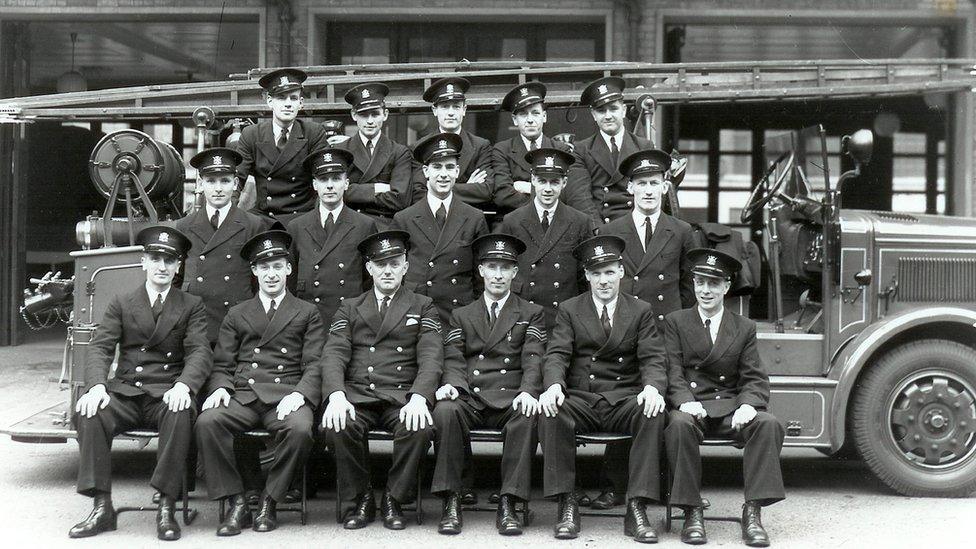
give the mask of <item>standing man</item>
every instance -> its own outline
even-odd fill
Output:
[[[444,494],[444,508],[438,531],[442,534],[459,534],[463,525],[458,492],[462,491],[465,448],[472,428],[501,428],[504,440],[501,471],[502,484],[495,525],[501,535],[519,535],[524,525],[515,512],[516,502],[530,499],[531,467],[537,443],[536,426],[537,398],[541,390],[541,359],[545,350],[546,332],[542,308],[511,293],[512,282],[518,270],[518,255],[525,251],[526,245],[514,236],[495,234],[480,237],[472,245],[477,251],[479,261],[478,272],[485,282],[483,298],[453,311],[450,330],[445,339],[445,366],[433,416],[436,429],[437,458],[431,492]]]
[[[785,495],[779,458],[786,432],[779,421],[766,411],[770,397],[768,376],[758,354],[755,322],[724,308],[724,298],[742,265],[738,260],[717,250],[699,248],[687,253],[692,269],[697,307],[673,312],[666,316],[664,328],[669,371],[668,400],[672,407],[665,437],[672,482],[669,502],[686,510],[680,539],[687,544],[703,544],[707,542],[701,502],[701,461],[699,445],[706,435],[733,439],[744,445],[745,502],[742,509],[742,536],[748,546],[764,547],[769,545],[769,538],[761,522],[761,508],[784,499]]]
[[[249,175],[254,177],[254,188],[246,186],[241,198],[241,203],[248,203],[253,195],[255,212],[276,218],[286,224],[295,214],[312,210],[315,205],[315,195],[311,186],[311,176],[302,168],[302,160],[315,150],[327,145],[324,128],[321,124],[304,122],[296,118],[303,105],[303,83],[307,78],[306,73],[297,69],[287,68],[270,72],[259,80],[259,84],[265,91],[265,99],[272,113],[272,119],[246,127],[237,143],[237,149],[244,160],[236,167],[239,178],[244,182]]]
[[[247,261],[240,256],[239,251],[247,240],[268,228],[268,219],[240,209],[230,201],[238,186],[236,170],[242,159],[240,154],[230,148],[211,148],[196,154],[189,162],[196,169],[206,203],[200,210],[177,221],[175,227],[190,239],[191,244],[186,261],[182,291],[202,297],[207,313],[207,337],[212,347],[216,345],[220,325],[230,308],[252,297],[251,273]]]
[[[423,166],[422,171],[427,180],[425,198],[394,215],[394,227],[409,234],[411,243],[408,259],[413,267],[406,275],[405,285],[418,293],[432,298],[441,318],[449,319],[453,309],[467,304],[475,300],[474,256],[470,243],[489,232],[484,215],[477,209],[456,198],[454,191],[459,171],[459,161],[464,147],[462,138],[455,134],[444,133],[431,136],[417,144],[414,150],[415,158]]]
[[[317,208],[296,218],[289,224],[288,231],[292,235],[297,271],[296,296],[316,305],[324,323],[329,323],[342,301],[360,295],[366,288],[367,275],[363,265],[363,259],[356,246],[359,241],[376,232],[376,225],[372,219],[347,207],[344,202],[344,196],[349,186],[348,173],[354,162],[353,153],[339,148],[324,148],[314,152],[304,160],[305,169],[312,174],[314,188],[319,198]]]
[[[285,281],[292,271],[288,249],[292,241],[287,231],[273,230],[256,235],[244,245],[240,254],[248,260],[259,285],[259,295],[232,308],[221,327],[213,371],[208,382],[209,395],[203,404],[196,430],[197,442],[202,454],[209,495],[214,500],[227,498],[229,509],[217,531],[217,536],[233,536],[253,524],[254,531],[267,532],[277,528],[276,507],[288,491],[292,477],[303,466],[312,443],[313,409],[320,401],[320,378],[317,366],[324,340],[324,328],[316,307],[289,294]],[[253,428],[266,428],[275,438],[275,450],[257,517],[252,519],[235,459],[234,438]]]
[[[523,298],[544,308],[547,329],[551,330],[555,323],[557,306],[562,302],[580,294],[584,285],[581,266],[573,254],[574,247],[593,236],[593,222],[587,215],[561,202],[560,197],[566,185],[567,172],[574,159],[570,153],[554,148],[541,148],[525,154],[524,162],[529,165],[534,196],[531,202],[506,215],[498,229],[502,233],[514,235],[526,243],[527,249],[519,258],[519,268],[513,284],[513,291]]]
[[[456,192],[461,201],[472,205],[482,211],[495,209],[492,201],[493,191],[491,148],[490,142],[463,129],[462,125],[466,110],[465,94],[470,87],[469,81],[459,77],[448,77],[433,82],[423,94],[423,100],[433,104],[431,108],[438,125],[437,133],[448,133],[458,135],[462,143],[457,160],[458,168]],[[424,187],[429,182],[420,170],[415,170],[414,200],[422,197],[426,191]]]
[[[626,109],[623,93],[625,81],[618,77],[604,77],[588,84],[581,94],[581,102],[590,107],[591,114],[599,129],[597,133],[576,143],[574,149],[576,161],[570,170],[566,202],[572,204],[588,204],[579,208],[593,216],[598,226],[625,215],[633,208],[633,198],[627,190],[627,180],[618,170],[620,161],[636,151],[653,148],[652,142],[627,131],[624,124]]]
[[[433,404],[443,366],[444,348],[441,324],[431,298],[416,294],[401,285],[408,268],[409,235],[402,231],[386,231],[370,236],[358,245],[375,286],[355,299],[345,300],[335,315],[321,359],[322,387],[325,408],[322,425],[328,443],[335,455],[341,500],[355,500],[355,507],[345,515],[344,529],[363,528],[375,518],[376,506],[368,476],[369,459],[365,435],[376,425],[394,433],[392,461],[381,503],[381,512],[385,528],[398,530],[406,528],[400,504],[422,495],[413,493],[418,470],[433,438],[433,425],[429,407]]]
[[[369,83],[354,87],[345,94],[345,100],[352,106],[351,114],[358,128],[357,135],[337,146],[352,152],[354,160],[349,169],[349,184],[345,194],[345,201],[348,206],[375,219],[378,226],[384,229],[388,228],[395,213],[411,204],[411,181],[413,168],[410,150],[404,145],[394,142],[382,131],[389,114],[384,101],[390,89],[383,83]]]
[[[622,255],[625,243],[616,236],[596,236],[580,244],[573,252],[583,264],[591,291],[566,301],[560,305],[544,361],[544,391],[539,400],[545,416],[540,419],[540,435],[544,456],[544,492],[546,496],[559,496],[559,507],[555,538],[575,539],[580,531],[579,503],[574,493],[576,448],[575,434],[602,431],[626,433],[634,437],[629,462],[629,481],[624,533],[639,542],[655,544],[658,535],[646,515],[646,502],[661,500],[659,469],[667,377],[663,344],[656,329],[650,305],[636,298],[619,292],[620,281],[623,276]]]
[[[111,446],[114,435],[137,428],[156,429],[159,433],[157,460],[150,484],[160,495],[156,521],[157,538],[161,540],[178,540],[182,532],[174,516],[175,502],[186,479],[186,466],[196,412],[194,396],[209,375],[212,355],[207,339],[207,314],[202,299],[172,287],[172,281],[192,244],[187,237],[174,228],[158,225],[143,228],[135,241],[144,248],[141,263],[146,275],[146,282],[133,290],[116,295],[110,301],[88,349],[84,373],[86,387],[75,407],[80,457],[78,471],[77,492],[94,499],[93,511],[86,519],[69,529],[70,538],[90,537],[117,528],[117,514],[111,501]],[[118,349],[118,358],[114,378],[108,377]]]

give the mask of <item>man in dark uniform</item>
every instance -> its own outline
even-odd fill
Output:
[[[625,275],[621,283],[621,291],[639,298],[651,304],[656,320],[661,323],[667,313],[693,305],[694,297],[686,253],[694,247],[694,233],[690,224],[662,212],[661,207],[664,195],[669,191],[669,184],[665,179],[665,172],[670,168],[671,156],[662,151],[650,149],[632,153],[621,161],[619,171],[627,180],[627,191],[633,198],[633,210],[601,227],[599,233],[619,236],[627,243],[623,259]],[[605,484],[603,493],[593,501],[595,508],[608,508],[623,503],[623,492],[627,483],[625,466],[629,452],[629,444],[625,442],[607,445],[602,474]]]
[[[462,144],[457,160],[458,168],[455,191],[460,200],[474,206],[480,210],[495,210],[492,200],[493,192],[491,148],[490,142],[463,129],[462,125],[466,110],[465,94],[470,86],[469,80],[458,77],[450,77],[436,80],[424,91],[423,100],[433,104],[431,108],[438,125],[437,133],[450,133],[460,137]],[[429,183],[424,173],[419,169],[414,170],[414,202],[421,200]]]
[[[236,148],[244,159],[236,169],[242,182],[250,175],[254,176],[254,193],[246,186],[240,202],[247,203],[250,196],[254,195],[254,210],[286,223],[296,214],[314,209],[316,198],[311,185],[311,175],[303,169],[302,162],[311,152],[327,145],[324,129],[321,124],[298,121],[297,116],[303,105],[303,83],[308,76],[298,69],[286,68],[268,73],[259,80],[259,84],[265,91],[267,103],[272,112],[272,118],[244,128]]]
[[[370,429],[378,426],[394,434],[392,461],[381,503],[381,512],[385,528],[397,530],[406,528],[400,504],[420,495],[413,493],[417,474],[433,436],[433,426],[429,408],[434,402],[443,366],[444,350],[441,324],[431,298],[414,293],[401,285],[408,266],[409,235],[402,231],[387,231],[373,235],[361,242],[359,247],[375,286],[357,298],[345,300],[334,316],[321,361],[323,402],[326,406],[321,426],[335,455],[341,500],[355,500],[355,507],[345,515],[345,529],[362,528],[375,518],[375,502],[368,476],[368,454],[365,436]]]
[[[302,467],[312,443],[313,409],[321,401],[318,362],[324,341],[324,327],[316,307],[289,294],[286,288],[286,278],[292,271],[288,249],[292,241],[287,231],[273,230],[259,234],[244,244],[240,254],[248,260],[259,285],[259,295],[232,308],[222,324],[213,369],[207,387],[209,393],[196,426],[197,441],[202,453],[209,495],[214,500],[227,498],[230,508],[217,531],[218,536],[236,535],[253,523],[254,531],[267,532],[277,528],[276,505],[284,498],[294,473]],[[234,438],[253,428],[266,428],[276,439],[275,451],[257,516],[253,518],[244,494],[244,487],[235,462]]]
[[[90,537],[116,528],[117,516],[111,501],[111,446],[114,435],[137,428],[156,429],[159,433],[157,461],[150,483],[161,494],[156,520],[157,536],[160,540],[174,540],[180,538],[181,530],[173,515],[177,498],[184,482],[195,414],[194,396],[209,375],[212,353],[206,337],[207,315],[202,299],[172,287],[172,282],[191,244],[187,237],[174,228],[158,225],[142,229],[135,240],[145,249],[141,261],[147,280],[136,289],[113,296],[88,348],[84,372],[85,392],[78,399],[75,410],[80,454],[77,492],[94,498],[94,506],[90,516],[70,529],[69,538]],[[119,353],[114,378],[108,378],[118,347]]]
[[[353,153],[337,148],[325,148],[314,152],[304,160],[305,167],[313,176],[313,185],[319,198],[318,208],[297,217],[288,225],[288,232],[292,235],[297,269],[297,296],[316,305],[325,324],[329,323],[342,301],[362,294],[367,285],[363,259],[356,246],[363,239],[376,232],[376,225],[372,219],[347,207],[343,198],[349,183],[347,174],[353,163]]]
[[[345,194],[345,201],[348,206],[375,219],[378,226],[384,229],[389,227],[394,213],[410,205],[411,201],[413,166],[410,150],[405,146],[395,142],[382,131],[389,114],[384,101],[390,89],[382,83],[369,83],[354,87],[345,94],[345,100],[352,106],[351,114],[358,127],[358,133],[338,146],[352,153],[354,160],[349,171],[349,184]]]
[[[444,133],[432,136],[417,144],[414,150],[416,160],[423,165],[423,172],[427,180],[427,190],[423,199],[394,215],[394,227],[409,234],[411,243],[408,259],[412,267],[406,274],[405,286],[412,290],[433,299],[441,318],[448,319],[453,309],[468,304],[475,299],[474,261],[471,243],[488,232],[484,214],[456,197],[454,192],[459,170],[458,162],[463,150],[462,138],[454,134]]]
[[[182,290],[202,297],[208,316],[207,337],[213,347],[216,343],[220,324],[231,307],[254,296],[248,262],[240,257],[239,251],[246,241],[269,227],[268,219],[240,209],[230,201],[238,185],[236,170],[242,159],[239,153],[229,148],[211,148],[196,154],[189,162],[198,172],[198,178],[206,203],[200,210],[177,221],[174,226],[190,239],[191,247],[186,258]]]
[[[591,291],[560,304],[556,324],[552,331],[544,361],[544,391],[539,400],[545,416],[540,418],[540,435],[544,456],[544,495],[560,497],[555,536],[560,539],[576,538],[581,530],[577,496],[573,493],[575,480],[576,434],[599,431],[628,433],[633,437],[629,466],[629,481],[624,532],[638,542],[655,543],[658,535],[646,515],[646,502],[661,500],[659,465],[664,418],[664,395],[667,388],[667,374],[662,341],[656,329],[650,304],[618,291],[623,274],[622,257],[624,243],[618,236],[595,236],[579,245],[574,252],[584,267]]]
[[[544,135],[544,128],[547,118],[547,113],[544,101],[547,90],[544,84],[537,82],[528,82],[515,87],[506,94],[501,103],[502,109],[512,113],[512,122],[518,131],[518,135],[494,145],[492,149],[492,165],[494,185],[494,202],[501,216],[532,202],[533,189],[531,175],[533,166],[525,159],[528,152],[546,148],[554,148],[569,151],[568,147]]]
[[[504,535],[521,535],[523,526],[515,511],[516,502],[528,500],[530,496],[532,461],[537,443],[536,426],[537,398],[541,390],[541,359],[545,350],[546,332],[542,308],[511,293],[511,285],[517,271],[518,255],[526,250],[525,244],[511,235],[494,234],[484,236],[472,243],[479,257],[478,271],[485,283],[483,298],[453,311],[450,330],[445,338],[445,366],[433,416],[436,429],[437,458],[431,491],[446,496],[439,532],[443,534],[459,534],[463,525],[458,492],[462,490],[466,442],[473,427],[502,428],[504,439],[501,472],[502,482],[496,520],[497,530]]]
[[[570,204],[588,204],[579,208],[594,217],[598,226],[625,215],[633,209],[633,198],[627,190],[627,179],[618,170],[620,161],[634,152],[654,147],[650,141],[627,131],[624,124],[626,108],[623,98],[624,80],[618,77],[605,77],[589,83],[581,95],[581,103],[590,106],[591,114],[599,129],[597,133],[576,143],[573,150],[577,160],[571,168],[568,181],[566,202]]]
[[[562,150],[551,148],[541,148],[526,154],[524,160],[530,167],[534,196],[532,202],[506,215],[498,229],[502,233],[514,235],[527,244],[526,252],[519,256],[519,269],[513,284],[513,291],[530,302],[543,306],[546,316],[546,326],[550,331],[555,322],[558,304],[581,293],[583,286],[582,269],[572,252],[578,244],[593,236],[593,222],[587,215],[561,202],[560,197],[565,187],[567,171],[574,160],[572,155]]]
[[[681,535],[682,542],[701,545],[707,541],[701,503],[701,462],[699,446],[705,435],[733,439],[744,445],[745,501],[742,512],[742,536],[748,546],[769,546],[769,538],[761,523],[760,508],[786,498],[779,458],[786,431],[779,421],[766,411],[770,396],[768,376],[758,354],[755,322],[724,308],[724,298],[742,264],[731,256],[713,249],[694,249],[687,255],[692,267],[697,307],[673,312],[666,316],[664,329],[669,371],[668,400],[672,407],[665,435],[667,454],[672,477],[670,503],[685,509],[685,519]]]
[[[328,119],[322,122],[322,126],[324,130],[324,137],[330,145],[334,146],[333,141],[335,137],[336,142],[340,142],[344,141],[349,137],[345,135],[345,124],[342,120],[334,119]]]

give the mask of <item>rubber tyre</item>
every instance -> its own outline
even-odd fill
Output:
[[[893,439],[888,407],[894,407],[892,396],[902,383],[920,372],[950,375],[962,380],[972,388],[976,387],[976,350],[952,341],[928,339],[905,344],[887,353],[867,369],[858,384],[852,411],[852,429],[858,451],[870,469],[883,483],[902,495],[922,497],[964,497],[976,491],[976,451],[963,452],[958,462],[939,470],[925,469],[909,461]],[[968,420],[967,425],[972,425],[971,410],[967,409],[956,421]]]

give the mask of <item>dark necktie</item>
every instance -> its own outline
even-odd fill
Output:
[[[608,311],[608,307],[604,304],[601,316],[601,322],[606,336],[609,337],[612,328],[610,322]]]
[[[324,224],[324,230],[327,236],[331,235],[335,223],[332,211],[330,212],[327,217]]]
[[[650,243],[653,236],[653,230],[650,216],[645,217],[644,230],[645,235],[644,242],[644,246],[645,252],[649,247]]]
[[[619,160],[619,149],[614,136],[610,137],[610,149],[613,165],[616,166]]]
[[[214,230],[217,230],[219,226],[219,211],[215,210],[213,214],[210,218],[210,222]]]
[[[704,324],[706,332],[706,336],[709,343],[709,349],[713,346],[714,342],[712,338],[710,327],[711,325],[711,319],[705,319]]]
[[[280,133],[277,143],[277,147],[280,151],[286,146],[288,137],[288,128],[283,128]]]
[[[435,213],[435,219],[440,229],[443,229],[446,221],[447,210],[443,202],[442,202]]]
[[[158,294],[152,306],[152,311],[154,319],[158,321],[158,319],[162,312],[163,306],[162,294]]]
[[[544,210],[542,219],[541,224],[544,232],[547,232],[550,226],[550,219],[548,210]]]
[[[276,311],[276,306],[275,301],[273,298],[270,303],[270,306],[267,312],[267,316],[269,321],[271,321]]]
[[[537,140],[534,140],[530,142],[530,146],[529,149],[530,151],[534,151],[538,149],[538,144]]]
[[[382,301],[380,308],[380,313],[381,319],[384,319],[387,312],[389,308],[390,298],[389,296],[385,296]]]
[[[368,139],[366,143],[366,147],[367,153],[370,159],[372,158],[374,149],[372,139]]]
[[[498,312],[498,301],[493,301],[491,307],[489,317],[489,328],[493,328],[497,320]]]

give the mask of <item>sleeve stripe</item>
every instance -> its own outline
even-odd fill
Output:
[[[441,332],[441,326],[440,322],[434,319],[426,318],[422,318],[421,323],[422,327],[439,333]]]
[[[345,329],[348,325],[348,321],[344,319],[340,319],[333,322],[330,327],[329,332],[334,333],[340,330]]]

